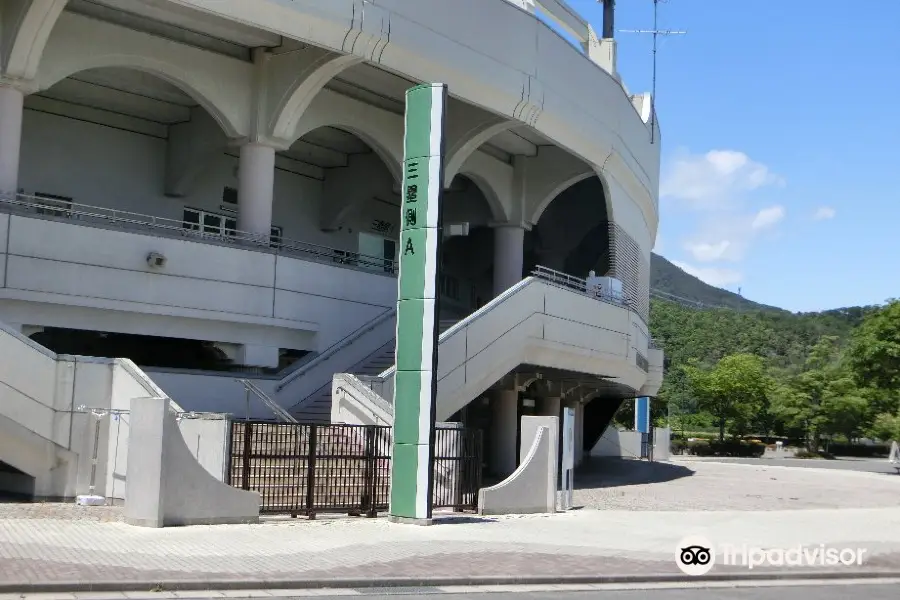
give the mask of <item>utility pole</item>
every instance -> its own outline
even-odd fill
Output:
[[[651,103],[651,143],[655,143],[656,115],[655,107],[656,95],[657,65],[658,36],[681,35],[687,34],[687,30],[674,30],[670,29],[660,30],[658,27],[658,7],[660,0],[653,0],[654,9],[653,24],[653,29],[648,30],[642,29],[622,29],[617,31],[624,33],[647,34],[652,34],[653,43],[652,52],[652,80]],[[607,10],[614,6],[615,0],[598,0],[604,3],[604,38],[606,35],[606,18]],[[664,2],[668,0],[662,0]]]

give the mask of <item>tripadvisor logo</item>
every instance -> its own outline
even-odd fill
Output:
[[[717,547],[707,539],[699,536],[691,536],[684,539],[677,545],[675,556],[677,565],[683,573],[694,576],[707,574],[717,564],[729,566],[740,566],[752,569],[759,567],[825,567],[862,565],[867,551],[862,548],[834,548],[823,544],[811,546],[798,545],[787,548],[763,548],[746,545],[722,544]]]

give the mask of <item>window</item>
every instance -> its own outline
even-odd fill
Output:
[[[235,237],[237,232],[237,218],[192,208],[185,207],[183,214],[183,228],[189,230],[226,237]],[[278,226],[272,226],[270,233],[270,246],[279,249],[282,245],[282,228]]]
[[[223,190],[222,201],[227,204],[231,204],[238,205],[238,192],[236,188],[226,186]]]
[[[236,228],[236,220],[222,215],[191,208],[185,207],[183,214],[183,228],[189,230],[196,231],[200,231],[205,234],[222,235],[233,235]]]
[[[50,216],[70,218],[72,215],[71,211],[73,199],[69,197],[39,192],[35,192],[34,196],[39,204],[36,210],[37,214],[42,214]]]

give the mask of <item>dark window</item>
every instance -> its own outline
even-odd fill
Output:
[[[236,188],[228,187],[226,186],[223,190],[222,201],[225,203],[238,205],[238,192]]]

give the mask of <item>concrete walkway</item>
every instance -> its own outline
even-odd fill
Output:
[[[480,519],[452,518],[430,527],[395,525],[383,519],[351,519],[276,521],[253,525],[151,529],[133,528],[122,523],[80,519],[3,518],[0,522],[0,593],[28,589],[28,584],[82,582],[106,583],[132,589],[147,589],[158,583],[205,582],[215,587],[233,582],[315,582],[323,586],[341,580],[411,579],[423,582],[438,579],[448,582],[500,576],[515,579],[568,576],[577,577],[681,575],[674,562],[675,548],[686,535],[702,535],[714,543],[786,548],[796,544],[867,548],[867,561],[860,567],[837,567],[841,569],[900,570],[900,509],[820,510],[760,512],[659,512],[597,511],[585,509],[556,515]],[[712,573],[746,572],[746,567],[716,567]],[[88,518],[91,508],[82,508]]]

